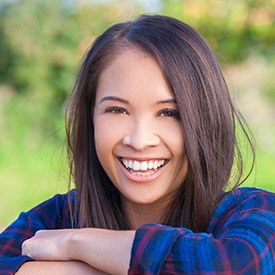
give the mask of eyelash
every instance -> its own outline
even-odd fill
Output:
[[[178,121],[180,118],[179,112],[174,109],[172,109],[166,108],[168,109],[164,109],[159,112],[159,116],[168,117],[175,117]]]
[[[178,120],[180,120],[180,117],[179,112],[174,109],[171,109],[167,108],[162,110],[158,113],[158,116],[167,117],[173,117],[177,119]],[[117,106],[113,106],[106,108],[105,112],[107,113],[118,114],[127,114],[128,116],[129,112],[125,108]]]
[[[125,108],[117,106],[111,106],[113,107],[108,107],[105,111],[106,113],[121,114],[129,114],[127,110]]]

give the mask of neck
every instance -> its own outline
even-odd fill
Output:
[[[168,203],[164,205],[159,203],[155,203],[147,205],[144,205],[127,201],[122,199],[123,203],[123,208],[131,229],[136,229],[143,225],[143,224],[150,223],[161,223],[164,210],[165,210],[168,204]]]

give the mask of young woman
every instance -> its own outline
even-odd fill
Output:
[[[71,176],[76,188],[65,195],[58,195],[22,215],[0,235],[0,263],[2,274],[44,274],[51,272],[55,274],[171,274],[273,274],[275,253],[275,197],[272,193],[252,188],[237,188],[244,175],[243,163],[235,132],[237,126],[241,128],[250,142],[238,113],[233,105],[221,71],[214,55],[200,35],[191,27],[175,19],[157,15],[141,16],[137,20],[114,25],[98,37],[86,55],[67,109],[67,137]],[[228,193],[229,184],[234,187]]]

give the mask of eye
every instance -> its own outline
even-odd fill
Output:
[[[178,121],[180,118],[179,112],[174,109],[172,109],[166,108],[168,109],[164,109],[159,112],[159,116],[168,117],[173,117],[177,119]]]
[[[120,114],[129,114],[127,110],[125,108],[117,106],[112,106],[107,108],[106,108],[105,112],[107,113]]]

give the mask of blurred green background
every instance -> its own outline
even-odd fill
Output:
[[[134,18],[141,13],[160,13],[176,17],[197,28],[208,41],[217,54],[236,103],[246,118],[254,134],[257,147],[257,162],[255,171],[245,184],[275,191],[275,1],[245,0],[220,1],[216,0],[161,0],[151,1],[47,0],[0,0],[0,190],[1,194],[0,207],[0,229],[2,229],[15,219],[20,211],[24,211],[55,194],[67,191],[67,174],[66,151],[64,131],[64,110],[67,97],[73,85],[75,77],[83,55],[94,38],[107,27],[117,22]]]

